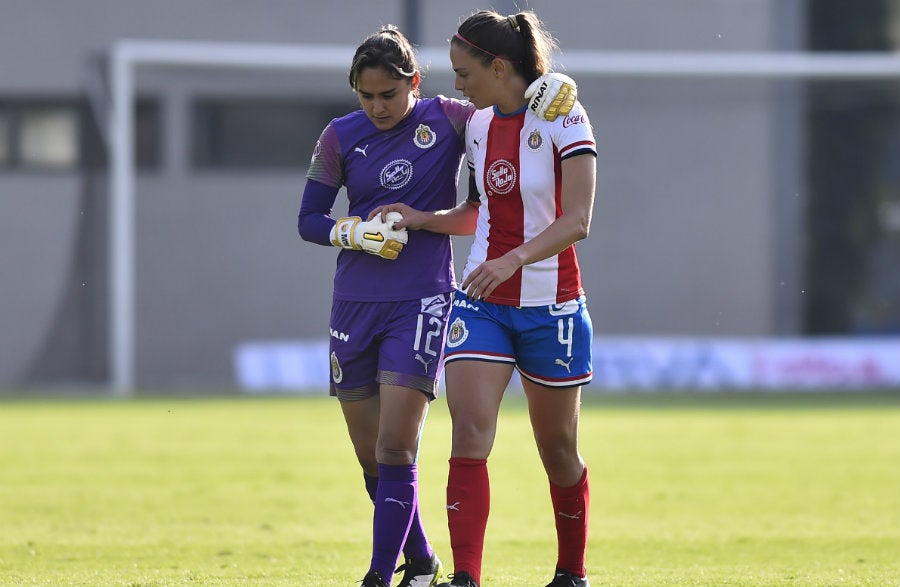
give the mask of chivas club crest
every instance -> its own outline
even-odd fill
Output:
[[[447,347],[454,348],[463,343],[467,338],[469,334],[464,321],[457,317],[450,326],[447,338]]]
[[[341,383],[343,378],[343,374],[342,369],[337,358],[336,353],[332,352],[330,358],[332,377],[334,383]]]
[[[540,150],[543,144],[543,139],[540,133],[540,130],[534,129],[530,134],[527,140],[527,148],[532,152],[536,152]]]
[[[417,128],[415,132],[414,142],[417,147],[424,149],[431,147],[436,142],[436,135],[430,127],[424,124],[420,124]]]

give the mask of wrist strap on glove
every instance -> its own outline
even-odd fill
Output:
[[[357,226],[361,221],[361,218],[357,216],[345,217],[338,219],[330,234],[330,239],[333,245],[346,249],[359,250],[363,247],[355,241],[355,230]]]

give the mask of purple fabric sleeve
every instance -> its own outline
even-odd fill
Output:
[[[339,189],[308,179],[303,193],[298,219],[298,232],[303,240],[326,246],[333,246],[330,240],[330,232],[336,221],[330,217]]]

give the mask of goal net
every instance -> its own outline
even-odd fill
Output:
[[[900,77],[900,59],[892,55],[769,53],[619,53],[566,51],[557,67],[579,81],[579,97],[589,111],[598,141],[598,199],[591,239],[579,245],[597,328],[599,332],[761,336],[798,334],[801,330],[806,243],[802,237],[807,201],[808,85],[822,82],[860,96],[859,83],[888,83]],[[184,143],[165,142],[166,158],[180,156],[194,165],[174,163],[175,172],[143,177],[135,168],[134,108],[144,80],[165,72],[175,78],[153,86],[170,103],[186,105],[165,127],[196,129],[196,117],[207,115],[217,129],[253,124],[253,115],[204,107],[203,99],[214,105],[224,77],[241,86],[239,93],[264,105],[266,97],[292,95],[338,112],[353,107],[354,95],[347,89],[346,74],[354,46],[296,46],[121,40],[112,47],[108,68],[111,87],[108,341],[111,390],[127,396],[138,386],[229,386],[234,349],[247,341],[276,341],[287,338],[325,339],[334,251],[298,242],[293,226],[303,184],[303,169],[205,172],[203,157],[229,158],[229,136],[208,136],[209,154],[183,135]],[[426,93],[457,96],[445,48],[423,48],[418,57],[428,67]],[[328,116],[321,117],[302,136],[310,151]],[[896,202],[884,202],[885,218],[897,218]],[[258,147],[233,141],[247,153]]]

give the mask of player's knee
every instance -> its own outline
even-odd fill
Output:
[[[577,449],[577,443],[572,439],[567,436],[559,436],[552,439],[538,442],[538,451],[542,462],[549,473],[552,470],[568,469],[580,462],[580,456]]]
[[[496,427],[488,423],[479,423],[474,420],[459,418],[453,421],[452,442],[452,456],[471,458],[488,458],[494,440]]]
[[[376,454],[378,463],[392,466],[407,465],[411,464],[415,462],[416,448],[406,448],[380,447]]]

